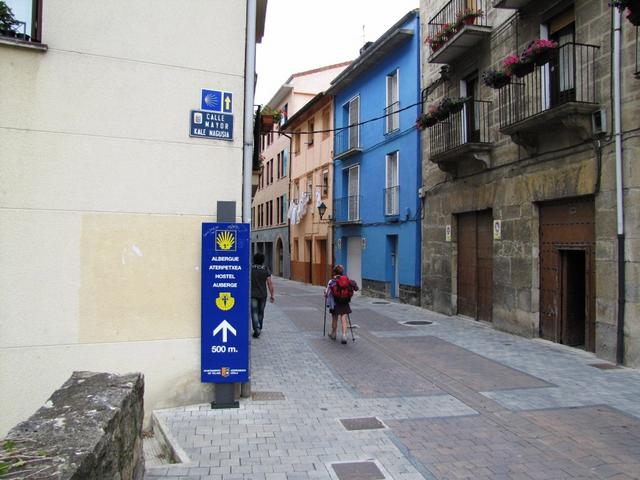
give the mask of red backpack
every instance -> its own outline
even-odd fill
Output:
[[[354,291],[351,281],[346,275],[339,275],[335,280],[331,287],[331,292],[336,302],[341,303],[348,303],[353,295]]]

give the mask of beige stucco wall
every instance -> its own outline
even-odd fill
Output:
[[[162,1],[151,10],[146,2],[121,0],[96,4],[47,0],[43,15],[43,41],[50,48],[45,53],[0,44],[0,313],[0,436],[17,422],[29,416],[75,369],[119,372],[142,371],[146,378],[145,408],[147,415],[155,408],[212,400],[211,386],[200,384],[200,224],[214,219],[217,200],[234,200],[241,215],[245,26],[245,2],[194,0],[186,10],[179,1]],[[202,87],[233,92],[234,142],[189,138],[189,110],[199,108]]]

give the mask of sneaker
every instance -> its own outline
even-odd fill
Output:
[[[254,337],[252,338],[259,338],[260,334],[260,332],[258,331],[254,331],[252,336]]]
[[[347,340],[345,336],[343,334],[341,341],[342,344],[347,344]]]
[[[336,334],[330,334],[328,335],[330,339],[335,341],[337,338]]]

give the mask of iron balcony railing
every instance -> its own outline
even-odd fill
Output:
[[[399,186],[395,186],[384,189],[385,208],[384,212],[386,216],[392,216],[399,215]]]
[[[361,196],[357,195],[349,196],[336,199],[334,203],[335,220],[339,223],[354,222],[360,222],[360,210]]]
[[[432,40],[431,44],[431,53],[435,53],[438,49],[443,47],[457,32],[461,30],[467,25],[488,26],[487,13],[490,6],[490,0],[450,0],[428,23],[427,30],[428,38]],[[473,12],[481,12],[481,15],[473,16]],[[437,42],[438,38],[443,42]]]
[[[490,121],[491,101],[467,101],[460,112],[450,114],[448,118],[440,122],[429,128],[430,156],[432,158],[467,144],[476,143],[482,143],[487,144],[491,143],[490,132]]]
[[[384,109],[385,120],[384,124],[385,128],[384,132],[385,134],[393,132],[399,129],[399,118],[400,102],[396,102],[391,104]]]
[[[346,127],[336,132],[334,144],[334,156],[338,157],[348,152],[361,149],[360,144],[359,126]]]
[[[591,104],[598,104],[596,66],[595,60],[599,46],[576,43],[566,43],[558,48],[550,62],[542,66],[535,66],[532,72],[525,75],[521,78],[513,77],[510,84],[498,90],[500,127],[505,128],[552,109],[568,103]]]

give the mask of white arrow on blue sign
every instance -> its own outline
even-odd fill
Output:
[[[234,327],[225,320],[214,329],[213,334],[214,338],[222,330],[222,342],[227,344],[228,332],[231,332],[234,336],[238,335]]]

